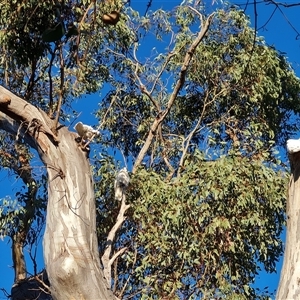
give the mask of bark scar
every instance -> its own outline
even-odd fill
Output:
[[[0,95],[0,105],[4,105],[8,106],[11,102],[11,98],[9,96],[5,95]]]
[[[31,119],[33,120],[28,121],[24,121],[20,124],[20,128],[27,126],[25,133],[27,133],[31,135],[36,139],[38,138],[39,132],[43,132],[44,134],[48,135],[49,138],[53,139],[54,143],[58,144],[59,140],[52,132],[53,131],[47,130],[47,128],[39,119],[35,118]],[[18,137],[20,130],[18,130],[18,132],[17,137]],[[32,130],[30,133],[30,129]]]
[[[66,178],[65,177],[65,175],[61,168],[57,168],[51,165],[47,165],[47,167],[56,171],[57,171],[57,174],[49,181],[51,182],[57,178],[60,177],[62,179]]]

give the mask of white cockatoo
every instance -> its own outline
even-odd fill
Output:
[[[121,201],[126,190],[129,184],[130,180],[130,178],[127,170],[125,166],[124,168],[119,171],[117,175],[114,183],[115,195],[115,199],[119,201]]]
[[[78,122],[75,126],[74,128],[77,132],[80,137],[84,140],[86,140],[90,139],[94,136],[100,135],[100,132],[92,128],[91,126],[83,124],[82,122]]]
[[[288,140],[287,141],[287,145],[286,143],[288,153],[291,154],[295,153],[300,151],[300,139],[290,139]]]

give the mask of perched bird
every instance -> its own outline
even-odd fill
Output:
[[[288,140],[287,141],[287,150],[289,154],[295,153],[300,151],[300,139],[296,140],[294,139],[290,139]]]
[[[130,178],[126,168],[124,168],[120,170],[117,175],[114,183],[115,195],[115,199],[119,201],[121,201],[126,190],[129,184],[130,180]]]
[[[74,128],[77,132],[80,137],[84,140],[86,140],[90,139],[94,136],[100,135],[100,132],[92,128],[91,126],[83,124],[82,122],[78,122],[75,126]]]

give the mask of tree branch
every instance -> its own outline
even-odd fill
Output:
[[[197,132],[198,132],[203,128],[199,129],[199,128],[204,117],[205,112],[207,107],[215,101],[218,97],[218,96],[222,94],[226,89],[222,89],[219,93],[215,94],[213,98],[209,101],[207,101],[209,97],[209,90],[206,94],[204,101],[203,108],[201,112],[201,114],[195,126],[183,141],[182,143],[182,147],[183,149],[179,164],[177,175],[179,177],[182,170],[183,169],[186,156],[191,140]]]
[[[142,82],[139,76],[138,77],[139,65],[140,64],[136,56],[136,49],[137,45],[135,45],[133,53],[134,58],[136,61],[135,70],[134,74],[136,78],[139,83],[139,87],[142,93],[143,93],[147,96],[154,106],[158,112],[160,111],[160,107],[157,101],[152,97],[151,92],[150,93]]]
[[[174,89],[170,97],[168,102],[167,107],[163,112],[158,114],[152,125],[150,129],[146,140],[141,150],[140,151],[138,156],[133,167],[132,173],[134,174],[140,165],[148,150],[152,142],[155,133],[159,125],[162,123],[169,113],[171,108],[185,81],[186,75],[187,70],[196,49],[205,36],[208,30],[212,20],[214,13],[212,13],[207,19],[204,25],[195,40],[187,51],[181,68],[179,77],[177,81]]]
[[[37,108],[31,105],[27,102],[19,97],[15,95],[0,85],[0,127],[5,130],[11,133],[16,135],[20,131],[24,134],[23,136],[30,145],[36,149],[38,148],[34,140],[39,140],[39,133],[43,133],[45,134],[56,143],[59,142],[57,136],[53,134],[51,130],[52,124],[46,122],[47,118],[44,118],[44,112]],[[42,149],[43,152],[47,151],[47,148],[42,145],[44,143],[39,143],[39,145]]]
[[[59,96],[58,103],[56,109],[56,116],[54,125],[52,129],[52,130],[56,135],[56,131],[58,127],[59,118],[62,104],[64,89],[64,68],[65,68],[63,55],[62,50],[62,46],[61,44],[59,48],[60,66],[60,83]]]
[[[51,119],[53,116],[53,87],[52,72],[52,68],[55,57],[55,53],[57,49],[57,44],[52,52],[51,48],[49,51],[51,55],[51,59],[50,59],[48,72],[49,82],[49,110],[48,114]]]
[[[278,6],[282,6],[286,8],[294,7],[296,6],[300,6],[300,2],[290,4],[279,2],[277,2],[273,0],[264,0],[264,2],[268,3],[266,4],[270,4],[270,3],[275,5]]]
[[[107,281],[109,287],[111,287],[111,266],[117,257],[119,256],[127,250],[127,247],[121,249],[110,258],[110,257],[112,250],[113,241],[115,240],[117,232],[122,225],[126,218],[125,213],[130,206],[131,205],[126,205],[125,201],[126,199],[125,195],[123,195],[121,203],[121,205],[119,213],[117,217],[117,220],[115,224],[110,231],[108,235],[106,244],[106,248],[102,257],[103,258],[101,258],[104,270],[104,276]]]

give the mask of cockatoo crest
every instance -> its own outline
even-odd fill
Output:
[[[290,139],[288,140],[287,141],[287,150],[289,154],[295,153],[300,151],[300,139],[296,140],[297,139]]]
[[[100,135],[100,132],[92,128],[91,126],[83,124],[82,122],[78,122],[75,126],[74,128],[77,132],[80,137],[84,140],[86,140],[90,139],[94,136]]]
[[[129,184],[130,180],[130,178],[126,168],[124,168],[120,170],[117,175],[114,183],[115,195],[115,199],[121,201],[126,190]]]

